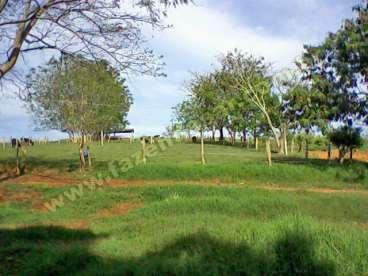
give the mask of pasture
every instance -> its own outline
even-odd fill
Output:
[[[83,173],[79,173],[77,145],[52,143],[27,148],[27,166],[24,176],[13,177],[5,173],[15,162],[14,150],[8,148],[1,151],[2,180],[0,186],[0,275],[102,275],[150,275],[155,274],[234,275],[366,275],[368,271],[368,185],[366,163],[356,161],[343,165],[318,159],[305,160],[300,152],[286,157],[274,154],[272,167],[267,167],[265,151],[220,145],[206,145],[207,166],[200,163],[200,145],[190,143],[175,143],[149,158],[146,165],[137,164],[125,172],[109,173],[109,163],[131,157],[141,149],[139,143],[106,143],[104,147],[92,144],[93,167]],[[104,185],[91,189],[81,183],[98,175],[108,175]],[[50,212],[44,204],[62,196],[63,205]]]

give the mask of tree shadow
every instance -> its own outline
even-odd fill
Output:
[[[339,160],[330,160],[330,161],[322,159],[316,158],[309,158],[307,159],[302,157],[292,156],[275,156],[277,157],[273,157],[273,162],[283,164],[301,165],[305,165],[309,166],[323,170],[325,170],[329,168],[340,168],[344,169],[351,167],[355,165],[368,167],[368,163],[364,162],[365,161],[354,160],[351,162],[350,160],[346,160],[345,164],[341,164],[337,161]]]
[[[158,249],[138,258],[122,259],[107,258],[95,255],[90,249],[91,242],[104,237],[85,230],[68,229],[59,227],[38,226],[11,230],[7,229],[0,229],[0,274],[5,275],[101,275],[336,275],[336,270],[333,264],[317,258],[313,242],[307,236],[300,232],[288,232],[271,245],[268,249],[261,250],[248,242],[235,243],[212,237],[207,232],[200,232],[180,237]]]
[[[21,175],[24,174],[36,171],[44,171],[51,170],[61,172],[59,173],[65,172],[69,173],[78,172],[80,168],[79,160],[73,159],[46,159],[35,157],[28,157],[25,164],[21,164]],[[19,175],[15,175],[15,170],[16,162],[15,158],[9,158],[7,161],[0,164],[0,181],[17,177]],[[88,171],[103,170],[108,168],[108,162],[98,161],[94,160],[92,164],[92,168],[89,169],[87,165],[86,169]]]

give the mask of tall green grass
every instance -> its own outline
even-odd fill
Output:
[[[0,274],[9,275],[151,275],[189,275],[366,275],[368,271],[368,234],[364,225],[368,220],[367,196],[356,194],[319,194],[303,192],[297,193],[266,191],[236,186],[218,187],[175,185],[117,188],[104,188],[95,192],[87,192],[77,201],[71,202],[55,212],[48,213],[31,211],[31,202],[0,204]],[[124,216],[99,217],[95,214],[102,208],[110,208],[120,202],[141,202],[144,206]],[[46,226],[51,223],[69,223],[83,219],[92,223],[89,229],[71,229],[64,226]],[[31,192],[34,188],[47,200],[67,189],[26,186]],[[9,191],[20,188],[15,185],[5,185]],[[29,224],[26,228],[18,227],[23,224]]]

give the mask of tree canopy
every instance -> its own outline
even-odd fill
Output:
[[[0,44],[1,48],[0,57],[0,80],[4,79],[12,71],[20,56],[28,55],[41,50],[50,50],[69,55],[80,55],[85,58],[94,60],[99,59],[107,60],[117,68],[141,73],[158,74],[158,64],[153,52],[143,46],[144,40],[142,33],[142,26],[146,24],[159,28],[165,27],[161,20],[166,14],[167,7],[186,3],[190,0],[152,0],[148,1],[136,0],[125,1],[121,0],[99,0],[91,1],[69,0],[22,0],[16,1],[0,0]]]
[[[306,51],[303,56],[303,64],[299,64],[304,71],[305,77],[313,84],[313,88],[323,93],[327,100],[329,111],[329,119],[336,120],[351,124],[352,120],[357,119],[364,120],[368,123],[367,117],[368,107],[367,97],[368,93],[367,85],[368,79],[368,53],[367,49],[368,41],[368,3],[363,1],[353,9],[357,15],[352,19],[346,20],[340,29],[334,33],[330,33],[322,44],[317,46],[305,46]]]
[[[118,128],[124,128],[127,124],[126,116],[132,103],[132,98],[125,84],[125,80],[119,77],[118,73],[105,62],[101,61],[96,63],[89,61],[81,57],[75,57],[65,56],[59,59],[51,59],[49,63],[45,66],[40,67],[32,72],[28,77],[28,93],[26,99],[28,106],[35,116],[37,122],[40,127],[48,129],[55,129],[65,131],[72,134],[92,134]]]

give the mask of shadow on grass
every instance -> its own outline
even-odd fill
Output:
[[[0,275],[7,275],[113,275],[235,275],[336,275],[335,266],[331,263],[319,260],[316,256],[313,243],[305,234],[297,232],[288,232],[273,244],[268,250],[260,251],[245,243],[237,244],[213,238],[205,232],[201,232],[179,238],[157,250],[138,258],[122,259],[103,258],[92,253],[90,249],[91,242],[101,237],[87,230],[73,230],[60,227],[52,227],[40,226],[10,230],[0,229]]]
[[[21,165],[21,174],[22,174],[34,171],[46,170],[56,170],[62,172],[75,172],[79,171],[79,167],[80,165],[79,160],[73,159],[54,159],[56,160],[38,158],[34,157],[27,158],[25,165],[23,162]],[[15,177],[14,173],[16,164],[16,158],[11,158],[7,160],[7,163],[3,162],[0,167],[0,175],[2,174],[6,175],[0,181]],[[107,162],[97,161],[92,162],[92,170],[103,170],[109,167],[108,166]]]
[[[316,158],[311,158],[307,159],[303,157],[293,156],[275,156],[277,157],[273,157],[273,161],[277,163],[283,163],[299,165],[307,165],[322,169],[325,169],[333,167],[334,168],[347,168],[355,165],[368,166],[368,163],[364,162],[365,161],[353,160],[352,162],[349,160],[345,160],[344,164],[340,164],[337,159],[329,161],[327,160]]]

